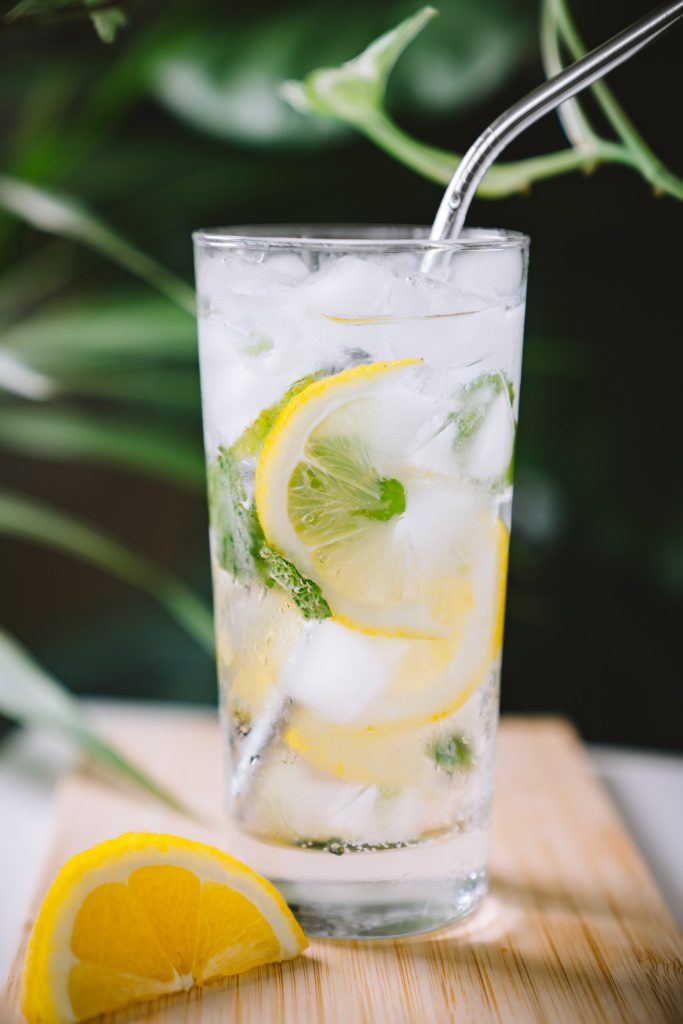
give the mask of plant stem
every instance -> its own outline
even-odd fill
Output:
[[[601,80],[591,86],[594,94],[611,126],[627,148],[632,152],[636,162],[632,164],[655,186],[680,198],[683,182],[664,168],[660,160],[647,144],[619,103],[608,85]],[[545,0],[546,8],[567,48],[575,60],[583,56],[587,51],[572,20],[565,0]],[[662,186],[657,182],[661,179],[668,184]]]
[[[573,98],[562,104],[556,111],[568,141],[579,149],[591,150],[599,137],[590,124],[577,99]],[[544,2],[541,12],[540,47],[546,77],[550,78],[562,72],[563,66],[558,35],[558,25],[548,4]]]
[[[483,197],[498,198],[516,192],[524,192],[536,181],[581,169],[591,171],[601,163],[612,161],[633,165],[633,161],[623,146],[596,138],[591,149],[569,148],[523,160],[497,164],[490,169],[479,187],[478,194]],[[461,158],[458,154],[425,145],[407,135],[384,112],[378,112],[372,119],[368,118],[356,125],[368,138],[392,156],[430,180],[443,185],[448,183]],[[659,182],[664,191],[670,191],[668,185]]]
[[[461,155],[425,144],[407,134],[383,111],[378,109],[373,114],[356,123],[355,127],[384,151],[424,177],[441,184],[447,184],[461,158]]]
[[[489,170],[478,189],[479,197],[498,198],[517,192],[527,191],[535,182],[578,170],[589,172],[606,163],[619,163],[638,171],[658,193],[666,194],[683,201],[683,180],[672,173],[648,150],[646,160],[641,148],[604,139],[596,134],[580,147],[573,147],[523,160],[497,163]],[[461,158],[459,154],[424,144],[408,135],[380,108],[354,121],[354,126],[387,153],[421,175],[441,185],[448,183]]]

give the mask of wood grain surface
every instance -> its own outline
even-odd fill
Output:
[[[610,802],[592,774],[588,759],[571,727],[556,719],[507,719],[500,732],[495,810],[491,893],[471,919],[446,931],[399,941],[347,942],[315,940],[299,960],[250,972],[218,988],[188,993],[104,1019],[121,1024],[141,1021],[159,1024],[424,1024],[505,1022],[682,1024],[683,1020],[683,940]],[[226,845],[226,831],[221,819],[222,761],[216,720],[206,713],[156,717],[149,711],[108,713],[105,727],[112,738],[196,806],[206,820],[201,825],[82,769],[63,779],[58,790],[54,840],[46,859],[44,875],[0,1004],[0,1024],[19,1024],[18,991],[26,938],[42,895],[65,858],[90,845],[129,830],[168,831]]]

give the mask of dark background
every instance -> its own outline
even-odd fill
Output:
[[[537,183],[529,195],[474,202],[472,222],[521,230],[532,237],[531,261],[503,683],[504,711],[561,713],[571,717],[588,740],[676,749],[681,747],[683,708],[679,651],[683,589],[683,530],[681,444],[683,203],[660,197],[631,169],[606,165],[589,177],[578,173]],[[209,4],[124,4],[130,22],[111,46],[99,42],[87,18],[4,22],[0,31],[0,113],[3,121],[1,172],[77,197],[129,239],[190,282],[192,273],[190,231],[200,225],[278,221],[431,222],[441,192],[350,131],[328,129],[290,112],[272,96],[279,80],[346,59],[418,6],[394,2]],[[116,428],[123,423],[155,430],[202,459],[193,321],[153,290],[82,246],[41,233],[0,212],[0,345],[26,345],[35,367],[54,374],[63,388],[50,407]],[[81,693],[210,701],[215,699],[214,667],[208,656],[148,596],[48,547],[0,536],[0,621],[67,685]],[[425,140],[461,151],[498,112],[541,80],[537,4],[524,0],[441,0],[442,20],[431,24],[401,61],[390,87],[390,108],[404,128]],[[201,482],[184,488],[100,456],[57,458],[50,455],[51,427],[38,408],[32,442],[18,442],[1,418],[23,402],[0,391],[0,483],[93,522],[154,562],[167,566],[209,599],[206,509]],[[665,165],[683,177],[681,126],[683,29],[660,41],[610,77],[610,85]],[[571,8],[586,43],[595,45],[648,9],[648,3],[575,0]],[[565,144],[557,120],[551,116],[518,140],[506,159],[555,150]],[[219,112],[213,125],[206,125],[207,89]],[[585,108],[608,135],[598,109],[588,100]],[[103,344],[112,350],[108,364],[95,357]]]

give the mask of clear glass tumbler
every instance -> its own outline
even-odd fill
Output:
[[[398,227],[267,227],[195,232],[200,354],[221,713],[228,754],[229,845],[278,886],[309,934],[342,937],[401,935],[438,928],[471,912],[486,891],[490,820],[515,437],[521,362],[528,240],[518,233],[469,229],[456,242],[429,243],[427,229]]]

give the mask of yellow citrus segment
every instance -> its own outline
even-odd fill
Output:
[[[151,924],[171,965],[178,974],[185,975],[192,973],[197,937],[197,925],[200,896],[203,887],[197,875],[189,869],[168,864],[141,867],[131,873],[128,879],[128,888]],[[168,896],[173,893],[173,903],[168,903]]]
[[[171,982],[174,977],[174,970],[149,919],[128,886],[121,882],[107,882],[97,886],[86,896],[75,917],[71,934],[70,949],[76,958],[94,965],[100,965],[164,982]]]
[[[66,1024],[213,981],[261,965],[297,956],[307,944],[304,934],[276,889],[249,868],[216,848],[174,836],[134,833],[101,844],[74,857],[60,871],[43,903],[30,939],[22,981],[22,1008],[29,1024]]]
[[[68,983],[68,993],[73,1013],[69,1020],[86,1020],[120,1007],[146,1001],[166,995],[169,991],[169,985],[153,981],[153,979],[131,975],[106,967],[84,963],[77,963],[70,971]],[[65,1019],[54,1016],[32,1016],[24,1009],[28,1020],[52,1021]]]
[[[253,967],[279,959],[280,944],[274,932],[254,905],[242,894],[224,885],[213,882],[206,882],[202,889],[194,969],[195,979],[199,982],[206,982],[229,974],[240,973]]]

